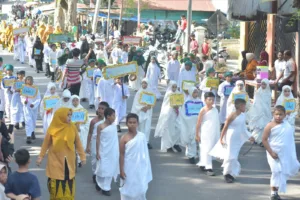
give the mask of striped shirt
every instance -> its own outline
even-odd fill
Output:
[[[66,67],[65,72],[67,72],[67,84],[70,85],[80,83],[81,80],[80,75],[81,66],[84,64],[84,61],[77,58],[73,59],[68,59],[66,63]]]

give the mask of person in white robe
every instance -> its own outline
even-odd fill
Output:
[[[12,36],[14,37],[14,43],[13,47],[14,45],[13,52],[13,60],[18,60],[19,58],[19,53],[18,46],[19,36],[17,35]]]
[[[176,121],[179,114],[179,106],[171,107],[170,100],[170,96],[173,94],[180,94],[177,89],[177,83],[174,81],[170,81],[168,88],[164,97],[157,125],[155,131],[154,137],[156,138],[160,137],[161,139],[161,151],[163,152],[167,152],[167,150],[172,148],[172,150],[177,152],[181,152],[181,149],[178,144],[180,144],[180,136],[178,124],[174,123]]]
[[[90,109],[94,108],[95,98],[95,88],[94,90],[95,85],[93,79],[93,77],[88,77],[87,72],[86,70],[82,75],[82,79],[80,89],[79,95],[80,99],[88,99],[89,101],[89,105]],[[94,59],[90,59],[88,62],[89,66],[88,68],[91,68],[95,70],[95,61]]]
[[[160,99],[161,95],[161,94],[158,89],[158,83],[161,82],[161,75],[159,66],[157,65],[157,61],[155,56],[151,57],[151,60],[149,64],[147,69],[146,78],[148,79],[149,85],[149,86],[156,96],[157,99]]]
[[[179,115],[176,122],[180,128],[180,138],[181,146],[187,147],[186,148],[186,150],[185,155],[188,157],[191,164],[196,164],[195,157],[196,159],[197,153],[197,144],[195,140],[196,125],[198,116],[200,109],[198,113],[194,113],[190,114],[187,112],[187,108],[186,106],[182,106],[180,109]],[[201,104],[202,104],[203,107],[203,102],[200,100],[199,95],[199,91],[196,87],[192,87],[187,91],[189,91],[189,95],[185,102],[185,105],[188,103]]]
[[[88,116],[87,115],[87,119],[85,123],[80,123],[79,129],[80,127],[79,135],[83,148],[86,149],[87,140],[89,127],[90,125],[90,120]],[[80,97],[76,95],[72,95],[71,98],[71,102],[72,104],[71,109],[75,111],[80,109],[84,109],[84,108],[80,103]],[[80,168],[81,166],[81,161],[79,155],[77,155],[77,161]]]
[[[148,84],[149,82],[147,78],[144,78],[142,81],[142,86],[138,91],[135,96],[132,107],[131,113],[134,113],[138,115],[139,119],[139,123],[138,130],[143,133],[145,134],[147,141],[149,150],[150,149],[152,149],[152,147],[149,142],[151,130],[152,115],[153,111],[153,106],[142,104],[139,102],[141,94],[144,92],[154,94],[152,90],[148,87]]]
[[[97,67],[98,68],[94,70],[93,74],[94,90],[95,97],[94,101],[94,106],[97,107],[97,106],[100,102],[97,97],[98,97],[97,92],[97,87],[99,83],[101,78],[103,77],[102,70],[103,68],[107,66],[106,62],[103,61],[105,60],[99,59],[98,59],[96,63]]]
[[[264,129],[268,123],[272,120],[271,103],[272,99],[272,95],[268,80],[264,78],[261,82],[261,87],[255,92],[254,101],[250,109],[247,114],[248,122],[248,126],[252,132],[252,136],[254,137],[256,142],[262,146],[261,141],[262,143],[262,136]]]
[[[113,64],[117,64],[121,62],[120,61],[122,54],[121,43],[120,43],[115,47],[114,47],[111,53],[111,57],[113,61]]]
[[[231,82],[233,74],[232,72],[227,72],[224,74],[225,80],[219,85],[218,90],[218,94],[220,97],[220,112],[219,114],[220,122],[222,126],[222,128],[224,124],[227,116],[227,104],[229,96],[234,86],[233,85]]]
[[[110,196],[112,178],[116,179],[119,172],[119,146],[117,129],[114,123],[115,117],[115,113],[113,109],[108,108],[104,111],[105,117],[105,122],[98,127],[97,134],[96,149],[97,147],[96,154],[97,159],[96,176],[96,184],[97,188],[102,190],[102,194],[107,195],[105,196]]]
[[[114,79],[109,79],[107,80],[103,77],[102,77],[99,82],[96,89],[95,97],[99,99],[98,100],[99,102],[103,101],[109,103],[107,104],[111,105],[113,104],[114,94]]]
[[[18,39],[18,42],[17,46],[19,59],[22,65],[23,63],[24,65],[26,54],[26,43],[24,37],[24,35],[20,35]]]
[[[54,113],[57,109],[58,109],[62,107],[70,108],[72,107],[71,96],[71,92],[67,89],[63,91],[61,98],[56,104],[53,110]]]
[[[123,47],[121,55],[121,60],[123,64],[128,63],[128,50],[129,46],[126,44],[124,45],[123,46]]]
[[[284,87],[283,85],[282,91],[276,102],[276,105],[280,105],[284,106],[284,102],[287,100],[291,100],[295,99],[292,92],[291,87],[287,85],[285,85]],[[292,127],[295,127],[295,119],[297,115],[297,111],[295,110],[292,112],[287,112],[285,119],[285,120],[289,122]]]
[[[26,96],[21,96],[21,100],[23,104],[24,115],[25,121],[25,130],[27,138],[26,142],[27,144],[31,144],[33,139],[34,141],[35,139],[35,133],[34,133],[36,126],[36,122],[38,114],[39,104],[40,106],[41,98],[40,93],[38,87],[34,86],[37,88],[37,94],[35,97],[31,98],[25,97]],[[25,84],[31,86],[33,86],[33,77],[29,76],[27,76],[25,80]]]
[[[28,63],[32,68],[35,67],[35,61],[32,57],[32,53],[33,49],[34,39],[33,37],[29,37],[27,40],[26,45],[27,43],[26,48],[27,54],[29,59],[29,63]]]
[[[6,77],[5,75],[1,82],[1,89],[2,87],[4,91],[5,105],[5,112],[7,117],[10,121],[8,132],[11,133],[13,132],[13,127],[14,125],[11,120],[11,105],[13,93],[13,87],[8,85],[7,86],[3,83],[5,83],[5,80],[11,79],[15,80],[18,78],[13,75],[14,66],[10,64],[6,64],[5,66],[6,72]]]
[[[201,99],[204,103],[205,101],[205,93],[210,92],[212,92],[215,96],[216,98],[217,93],[217,88],[211,87],[207,87],[206,85],[209,78],[215,78],[215,72],[214,68],[209,68],[206,72],[206,76],[203,80],[200,85],[200,90],[202,91],[201,95]],[[216,99],[215,97],[214,100],[214,106],[216,103]]]
[[[146,200],[146,193],[148,189],[148,185],[151,180],[152,182],[152,172],[148,149],[147,146],[147,140],[144,133],[137,131],[138,120],[136,114],[129,114],[127,117],[127,123],[129,121],[136,120],[136,127],[131,126],[126,134],[121,138],[120,145],[120,167],[121,185],[124,185],[120,189],[121,196],[121,200]]]
[[[57,97],[58,95],[56,91],[56,87],[55,83],[49,82],[47,86],[47,90],[43,97],[42,104],[40,106],[40,116],[42,116],[43,120],[43,129],[45,136],[47,133],[48,127],[49,127],[53,118],[54,113],[53,109],[47,110],[44,109],[44,102],[45,98],[53,97]]]
[[[175,51],[176,52],[172,52],[172,56],[170,60],[169,62],[168,60],[167,69],[166,67],[167,75],[167,83],[171,82],[169,81],[173,81],[177,82],[178,80],[179,73],[180,69],[180,63],[177,59],[177,52]]]
[[[246,91],[245,90],[245,86],[243,81],[242,80],[238,80],[237,82],[236,80],[235,86],[228,98],[227,103],[227,114],[226,118],[227,117],[232,113],[235,112],[235,108],[234,101],[235,101],[234,96],[236,94],[243,94],[245,96],[246,104],[246,113],[250,108],[251,104],[250,103],[249,97]]]
[[[108,61],[108,56],[106,51],[102,42],[100,43],[96,43],[96,49],[94,51],[96,55],[96,59],[99,60],[97,59],[102,59],[106,64]]]
[[[220,129],[219,114],[217,108],[213,106],[216,96],[211,92],[207,92],[205,95],[205,106],[201,110],[199,114],[196,126],[195,137],[199,145],[199,153],[200,157],[198,165],[202,171],[206,171],[207,175],[214,176],[212,161],[212,157],[209,153],[217,143],[220,137]]]
[[[246,111],[246,101],[242,99],[237,99],[235,102],[235,112],[231,113],[227,119],[225,123],[224,127],[222,131],[220,140],[211,151],[210,154],[212,156],[223,160],[222,168],[223,166],[223,172],[224,178],[227,183],[231,183],[236,179],[234,178],[240,174],[241,168],[238,158],[240,150],[244,143],[248,140],[254,143],[254,139],[251,134],[247,129],[246,124],[246,116],[244,112]]]
[[[185,96],[185,100],[188,96],[188,91],[186,90],[184,91],[182,87],[183,86],[183,82],[185,81],[190,82],[194,82],[196,85],[196,77],[195,72],[194,72],[191,70],[192,66],[192,62],[188,61],[186,62],[185,63],[185,69],[182,70],[179,74],[179,76],[177,85],[180,92],[184,92]]]
[[[285,115],[285,110],[283,106],[280,105],[275,107],[273,117],[274,115],[274,120],[267,125],[264,131],[263,140],[264,147],[266,148],[267,158],[272,174],[270,179],[271,193],[271,199],[281,199],[277,192],[285,193],[287,185],[287,180],[292,177],[297,175],[299,172],[300,164],[297,158],[296,147],[295,148],[294,128],[284,119]]]
[[[144,64],[145,64],[145,60],[142,54],[142,50],[141,49],[137,49],[136,52],[136,56],[133,56],[133,60],[131,61],[136,61],[138,66],[138,70],[136,76],[136,80],[133,81],[129,80],[129,88],[130,86],[132,90],[138,91],[139,87],[141,86],[141,82],[142,80],[145,76],[145,72],[143,68]]]
[[[24,115],[23,107],[20,96],[20,89],[17,89],[14,84],[13,90],[12,90],[13,92],[11,100],[11,115],[10,120],[11,118],[11,124],[14,124],[15,128],[18,129],[19,129],[19,123],[22,123],[23,128],[25,128]],[[25,71],[22,70],[17,72],[17,76],[18,80],[16,81],[24,82],[25,84]]]
[[[113,88],[114,90],[114,97],[112,105],[112,107],[115,111],[116,113],[116,117],[115,124],[117,125],[118,131],[119,132],[121,132],[120,123],[122,119],[126,116],[127,105],[127,101],[130,95],[129,89],[128,89],[127,85],[122,83],[121,80],[121,78],[117,78],[115,81]]]
[[[51,80],[54,81],[55,76],[55,72],[57,68],[58,64],[57,59],[57,55],[56,46],[57,45],[53,44],[52,43],[51,48],[49,52],[49,61]]]

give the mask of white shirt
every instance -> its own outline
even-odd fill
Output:
[[[287,61],[281,60],[281,61],[277,59],[274,64],[275,66],[276,78],[280,77],[279,76],[285,68],[286,62]],[[280,82],[282,79],[281,77]]]
[[[296,66],[294,65],[296,65],[293,59],[291,57],[286,63],[283,76],[283,79],[287,78],[291,73],[295,71]],[[292,83],[294,81],[295,75],[294,75],[289,79]]]
[[[178,60],[174,60],[172,59],[168,62],[167,67],[167,77],[169,80],[173,80],[177,82],[180,69],[181,65],[180,67],[180,64]]]
[[[114,38],[116,39],[120,38],[121,35],[119,31],[117,30],[115,31],[114,32]]]

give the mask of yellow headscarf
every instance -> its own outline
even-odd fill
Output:
[[[66,145],[73,151],[75,151],[74,147],[75,139],[75,134],[77,134],[77,130],[76,126],[72,123],[67,123],[67,120],[68,112],[73,110],[69,108],[59,108],[54,114],[53,120],[52,121],[48,129],[48,133],[52,136],[53,146],[53,150],[57,152],[62,150]]]

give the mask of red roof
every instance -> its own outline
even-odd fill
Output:
[[[182,11],[187,10],[188,6],[188,0],[142,0],[149,4],[149,9],[158,10],[167,10]],[[192,10],[195,11],[199,11],[214,12],[217,10],[216,9],[212,3],[211,0],[192,0]],[[115,2],[118,6],[120,9],[121,5],[121,1],[123,0],[116,0]]]

